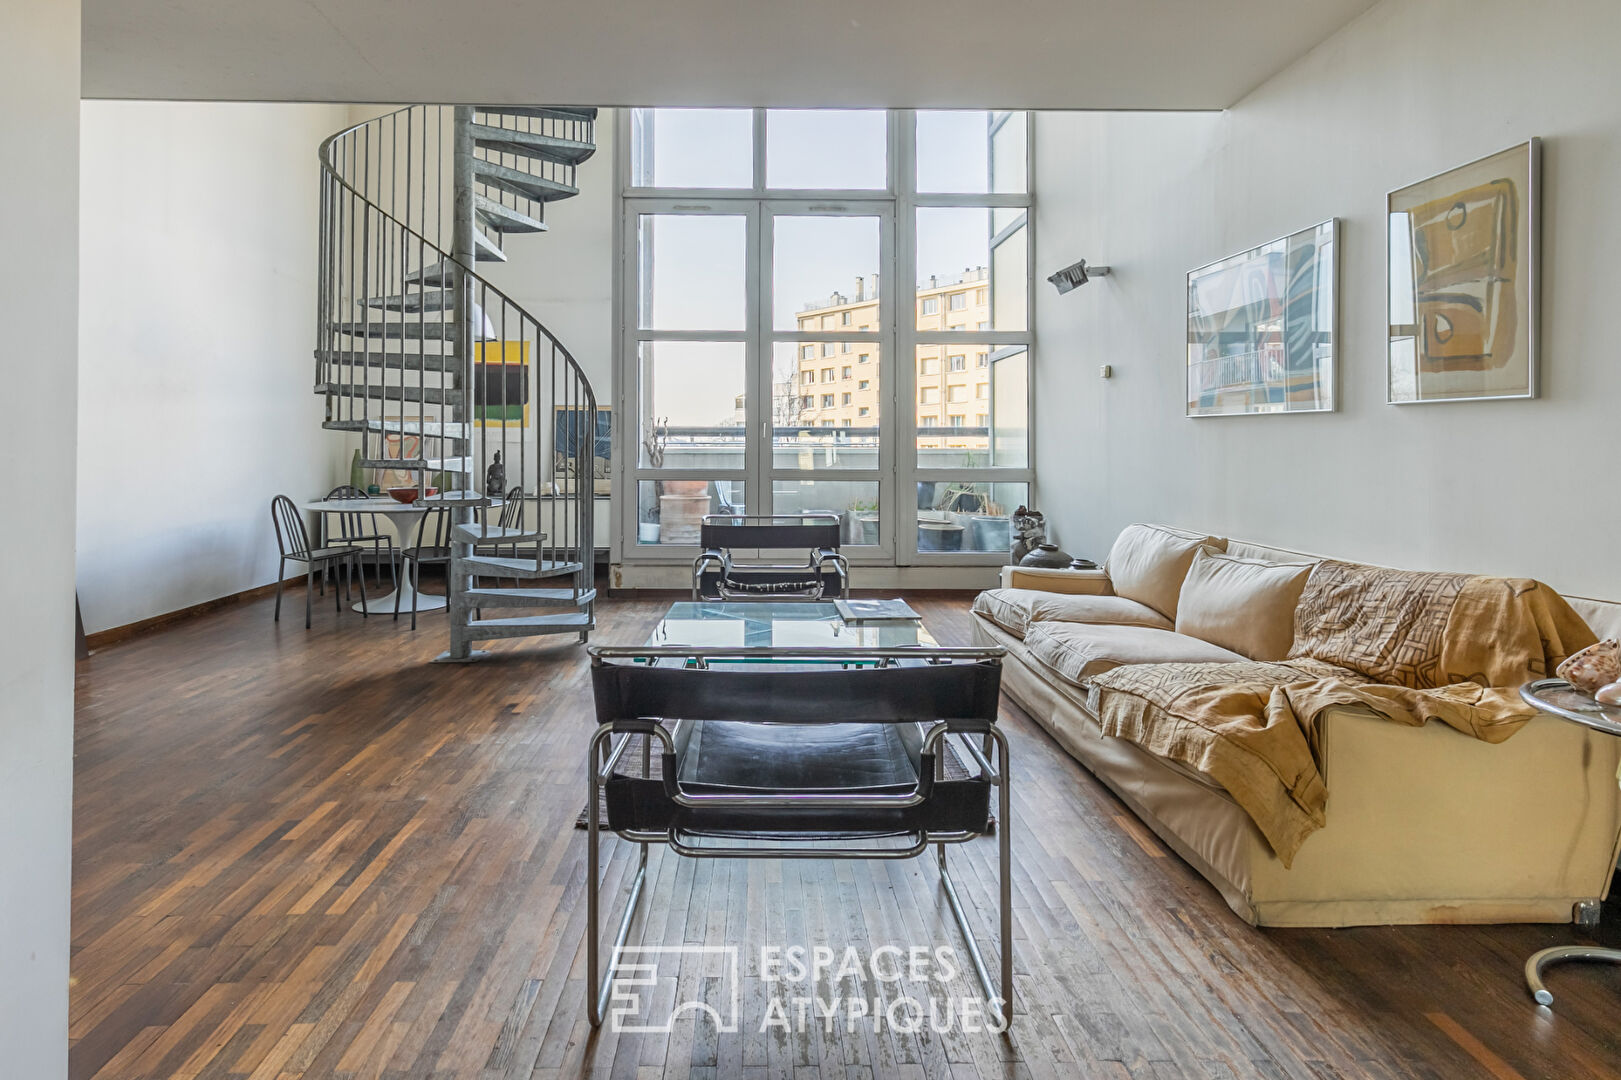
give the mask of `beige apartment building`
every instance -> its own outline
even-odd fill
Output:
[[[916,365],[915,404],[920,448],[987,449],[990,402],[990,346],[967,337],[962,344],[918,344],[914,361]],[[786,406],[779,411],[778,423],[833,428],[871,428],[875,438],[880,406],[878,347],[873,342],[821,342],[797,344],[794,388],[779,387]],[[919,331],[960,330],[969,332],[990,329],[989,271],[981,266],[949,279],[930,278],[916,290],[916,326]],[[854,295],[835,294],[798,313],[798,328],[807,331],[871,331],[879,325],[878,278],[859,279]]]

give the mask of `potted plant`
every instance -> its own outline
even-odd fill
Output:
[[[982,505],[980,514],[974,516],[971,521],[970,543],[974,550],[1011,552],[1012,543],[1012,526],[1011,519],[1002,505],[986,497]]]
[[[709,492],[709,481],[701,479],[672,479],[663,481],[660,490],[661,496],[683,496],[693,499],[699,496],[706,496]],[[662,467],[669,436],[668,417],[659,420],[655,428],[655,435],[660,439],[659,452],[659,460]]]

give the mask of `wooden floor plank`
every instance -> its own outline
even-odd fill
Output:
[[[584,835],[572,827],[584,795],[584,747],[593,725],[584,651],[572,643],[499,642],[490,662],[464,667],[427,664],[443,647],[443,616],[409,624],[318,609],[310,632],[296,619],[273,624],[268,600],[218,610],[97,652],[78,669],[71,1074],[77,1080],[615,1077],[873,1078],[1058,1077],[1499,1078],[1621,1078],[1621,981],[1610,968],[1559,968],[1557,1012],[1534,1008],[1519,982],[1519,964],[1536,947],[1585,940],[1571,927],[1421,927],[1259,931],[1240,923],[1211,889],[1013,704],[1002,712],[1013,750],[1016,1021],[1009,1038],[815,1021],[800,1031],[759,1030],[771,1001],[800,992],[894,1002],[906,987],[850,976],[799,988],[761,979],[760,945],[852,947],[865,958],[881,945],[949,946],[967,961],[932,859],[871,864],[766,860],[700,863],[655,851],[634,943],[740,946],[742,1028],[728,1035],[685,1021],[668,1033],[593,1033],[584,1020]],[[994,967],[997,890],[995,841],[953,847],[951,872]],[[686,995],[725,1005],[729,989],[713,961],[690,956],[661,970],[650,1007],[667,1011]],[[599,642],[640,643],[672,597],[599,600]],[[966,594],[908,594],[942,643],[968,642]],[[611,929],[634,867],[633,845],[604,840],[604,928]],[[1614,944],[1621,922],[1608,907],[1598,937]],[[944,991],[974,994],[973,975],[962,970]]]

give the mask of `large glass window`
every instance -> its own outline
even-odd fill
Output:
[[[1027,500],[1030,481],[1028,118],[1023,112],[963,111],[638,109],[625,131],[623,338],[615,430],[632,434],[615,486],[622,558],[677,562],[689,557],[703,512],[839,515],[847,554],[857,563],[1000,562],[1007,556],[1009,507]]]

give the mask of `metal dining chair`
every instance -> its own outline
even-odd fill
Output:
[[[302,515],[290,498],[284,495],[277,495],[272,499],[271,514],[280,553],[276,587],[275,621],[279,621],[284,583],[285,566],[288,561],[301,561],[307,563],[306,586],[306,629],[310,628],[316,569],[324,574],[328,568],[335,569],[341,565],[346,569],[345,589],[341,600],[334,577],[334,598],[337,608],[341,613],[343,600],[348,598],[357,573],[361,574],[361,601],[363,617],[368,617],[361,561],[362,548],[349,544],[311,548]]]
[[[438,507],[429,510],[418,520],[414,544],[399,549],[412,588],[411,629],[415,631],[417,620],[417,595],[420,585],[420,569],[424,564],[449,566],[452,556],[451,539],[452,523],[448,508]],[[396,589],[394,617],[398,619],[400,612],[400,594]]]
[[[377,514],[358,511],[331,515],[337,519],[338,539],[348,544],[371,544],[376,576],[380,583],[382,558],[386,549],[392,586],[397,589],[396,550],[393,535],[381,527]],[[371,498],[365,491],[353,485],[345,484],[334,487],[325,500],[366,499]]]

